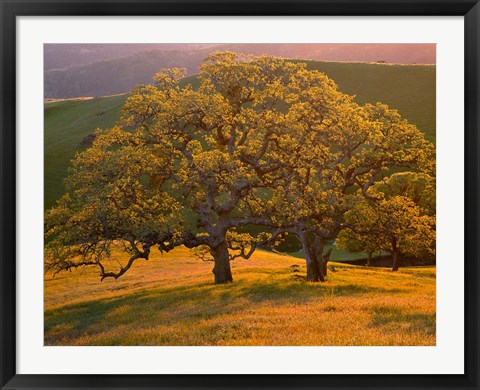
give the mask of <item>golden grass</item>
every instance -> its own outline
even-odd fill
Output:
[[[196,260],[186,248],[179,248],[170,253],[162,255],[155,251],[149,261],[139,260],[130,271],[117,280],[100,281],[96,269],[84,269],[45,277],[45,345],[330,345],[435,345],[435,267],[404,268],[395,273],[383,268],[371,268],[334,264],[335,272],[329,272],[327,283],[312,284],[304,281],[305,269],[302,259],[257,250],[250,260],[235,260],[232,264],[235,283],[224,285],[213,285],[212,263]],[[114,253],[112,257],[120,257],[120,253]]]

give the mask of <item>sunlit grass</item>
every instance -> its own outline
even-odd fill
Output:
[[[305,268],[302,259],[259,251],[249,260],[234,260],[233,264],[234,284],[213,285],[212,263],[196,260],[188,249],[180,248],[166,255],[155,253],[149,261],[140,261],[120,279],[100,282],[96,269],[85,269],[60,274],[53,278],[48,274],[45,279],[45,345],[435,345],[435,267],[405,268],[394,274],[385,268],[369,268],[335,264],[335,272],[330,272],[326,283],[314,284],[304,281]]]

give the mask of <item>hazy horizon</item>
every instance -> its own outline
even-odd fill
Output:
[[[139,53],[151,51],[174,51],[205,52],[205,54],[218,50],[227,50],[255,54],[268,54],[282,57],[329,61],[383,62],[394,64],[436,64],[436,44],[376,44],[344,43],[340,44],[320,43],[311,44],[297,43],[292,44],[274,43],[243,43],[239,44],[219,43],[170,43],[148,44],[141,43],[89,44],[77,43],[73,44],[44,44],[45,64],[45,70],[54,69],[60,69],[71,66],[82,65],[100,61],[131,56]]]
[[[233,51],[239,53],[255,55],[271,55],[284,58],[326,62],[347,62],[398,65],[422,65],[429,66],[436,63],[436,44],[280,44],[180,44],[176,43],[146,44],[44,44],[44,98],[66,98],[86,96],[102,96],[128,92],[134,85],[149,83],[156,72],[163,68],[179,67],[187,69],[187,75],[197,74],[204,59],[211,53],[218,51]]]

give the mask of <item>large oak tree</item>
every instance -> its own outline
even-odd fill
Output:
[[[152,246],[166,252],[181,244],[213,256],[215,283],[232,282],[230,261],[238,256],[249,258],[258,244],[267,244],[285,232],[293,233],[300,241],[305,252],[309,281],[324,280],[325,269],[323,249],[327,239],[334,238],[342,228],[345,214],[389,168],[399,166],[419,167],[430,161],[433,149],[416,127],[403,120],[397,112],[381,104],[360,106],[348,95],[340,92],[333,81],[320,72],[307,70],[306,65],[268,56],[254,57],[227,52],[209,55],[201,66],[200,85],[196,89],[182,80],[185,74],[181,69],[165,69],[155,76],[155,85],[139,86],[132,91],[123,109],[121,121],[112,129],[99,133],[91,148],[77,155],[67,185],[68,192],[46,216],[47,268],[56,271],[87,265],[98,266],[102,278],[121,276],[139,258],[148,259]],[[111,245],[122,246],[131,256],[126,264],[116,265],[109,260]],[[253,225],[262,226],[265,233],[254,235],[244,230]]]

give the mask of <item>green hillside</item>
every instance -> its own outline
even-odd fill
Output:
[[[400,114],[414,124],[425,133],[428,140],[435,143],[436,139],[435,133],[436,125],[436,67],[431,65],[391,65],[364,63],[342,63],[307,61],[301,61],[308,63],[310,69],[316,69],[325,73],[336,82],[340,90],[355,96],[358,103],[371,103],[382,102],[398,110]]]
[[[360,103],[370,102],[374,103],[379,101],[399,110],[400,114],[419,127],[430,141],[435,142],[435,66],[419,66],[352,63],[342,63],[306,61],[310,69],[318,69],[334,79],[342,91],[356,95],[356,100]],[[45,209],[51,208],[64,191],[63,179],[67,176],[70,162],[76,152],[82,149],[82,140],[97,128],[110,128],[119,117],[119,112],[126,98],[126,94],[85,100],[68,100],[46,103],[44,111],[45,175]]]
[[[127,96],[121,94],[120,96],[106,97],[87,100],[67,100],[45,104],[44,111],[44,166],[45,170],[44,177],[44,204],[46,209],[51,208],[55,202],[64,192],[64,179],[68,174],[70,163],[76,152],[82,149],[81,143],[83,139],[97,128],[109,128],[118,120],[119,112]]]

